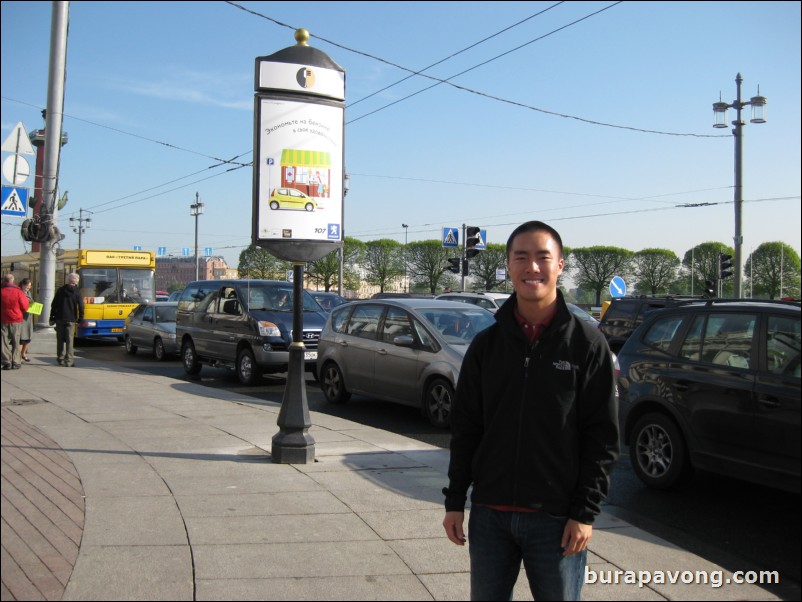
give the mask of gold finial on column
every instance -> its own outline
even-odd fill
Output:
[[[308,41],[310,37],[310,34],[307,29],[303,28],[296,29],[295,36],[294,36],[297,42],[297,45],[302,46],[308,46]]]

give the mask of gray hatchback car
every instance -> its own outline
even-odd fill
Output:
[[[176,340],[176,316],[177,302],[156,302],[151,304],[144,303],[135,308],[129,315],[125,324],[123,337],[126,349],[129,354],[136,354],[140,347],[152,351],[154,356],[161,361],[178,354],[179,350]]]
[[[420,408],[433,425],[444,428],[449,426],[452,401],[464,354],[475,335],[495,322],[493,313],[471,304],[429,299],[395,298],[351,302],[334,309],[321,334],[317,363],[321,386],[328,401],[332,403],[345,403],[353,393]]]

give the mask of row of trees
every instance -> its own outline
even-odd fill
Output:
[[[705,242],[687,251],[682,259],[668,249],[646,249],[635,252],[620,247],[600,246],[565,249],[566,268],[560,284],[565,291],[565,280],[572,279],[576,288],[570,292],[577,302],[599,305],[606,295],[613,276],[621,276],[628,282],[631,293],[647,295],[668,294],[703,294],[706,280],[718,280],[719,253],[734,254],[733,249],[719,242]],[[458,289],[461,277],[450,272],[448,258],[455,256],[455,249],[444,248],[439,240],[416,241],[405,246],[391,238],[365,242],[346,237],[343,249],[343,289],[359,291],[362,281],[383,291],[398,290],[408,278],[412,291],[436,293],[446,287]],[[771,298],[800,296],[800,256],[791,246],[780,242],[766,242],[750,254],[744,267],[745,281],[744,291],[747,296]],[[504,280],[497,280],[497,270],[506,267],[506,247],[500,244],[488,244],[486,250],[470,260],[470,288],[476,290],[497,290],[505,286]],[[238,270],[241,278],[285,279],[290,263],[277,259],[261,248],[252,246],[240,253]],[[308,264],[306,268],[308,280],[327,291],[338,286],[339,264],[337,251]],[[723,281],[722,296],[732,295],[732,278]]]

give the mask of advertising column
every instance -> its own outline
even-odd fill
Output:
[[[295,35],[297,45],[255,60],[253,213],[252,220],[252,243],[265,249],[276,257],[293,263],[293,340],[290,346],[287,382],[277,423],[281,430],[273,437],[271,453],[275,463],[314,463],[314,439],[308,431],[311,426],[305,387],[305,358],[307,354],[303,339],[304,264],[339,250],[343,245],[344,185],[344,129],[345,71],[326,54],[308,45],[309,33],[300,28]]]

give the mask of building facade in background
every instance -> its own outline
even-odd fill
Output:
[[[168,290],[175,285],[183,286],[187,283],[196,280],[195,257],[167,257],[161,256],[156,258],[156,284],[157,290]],[[198,280],[219,280],[237,278],[237,270],[229,268],[222,256],[203,256],[198,258]]]

